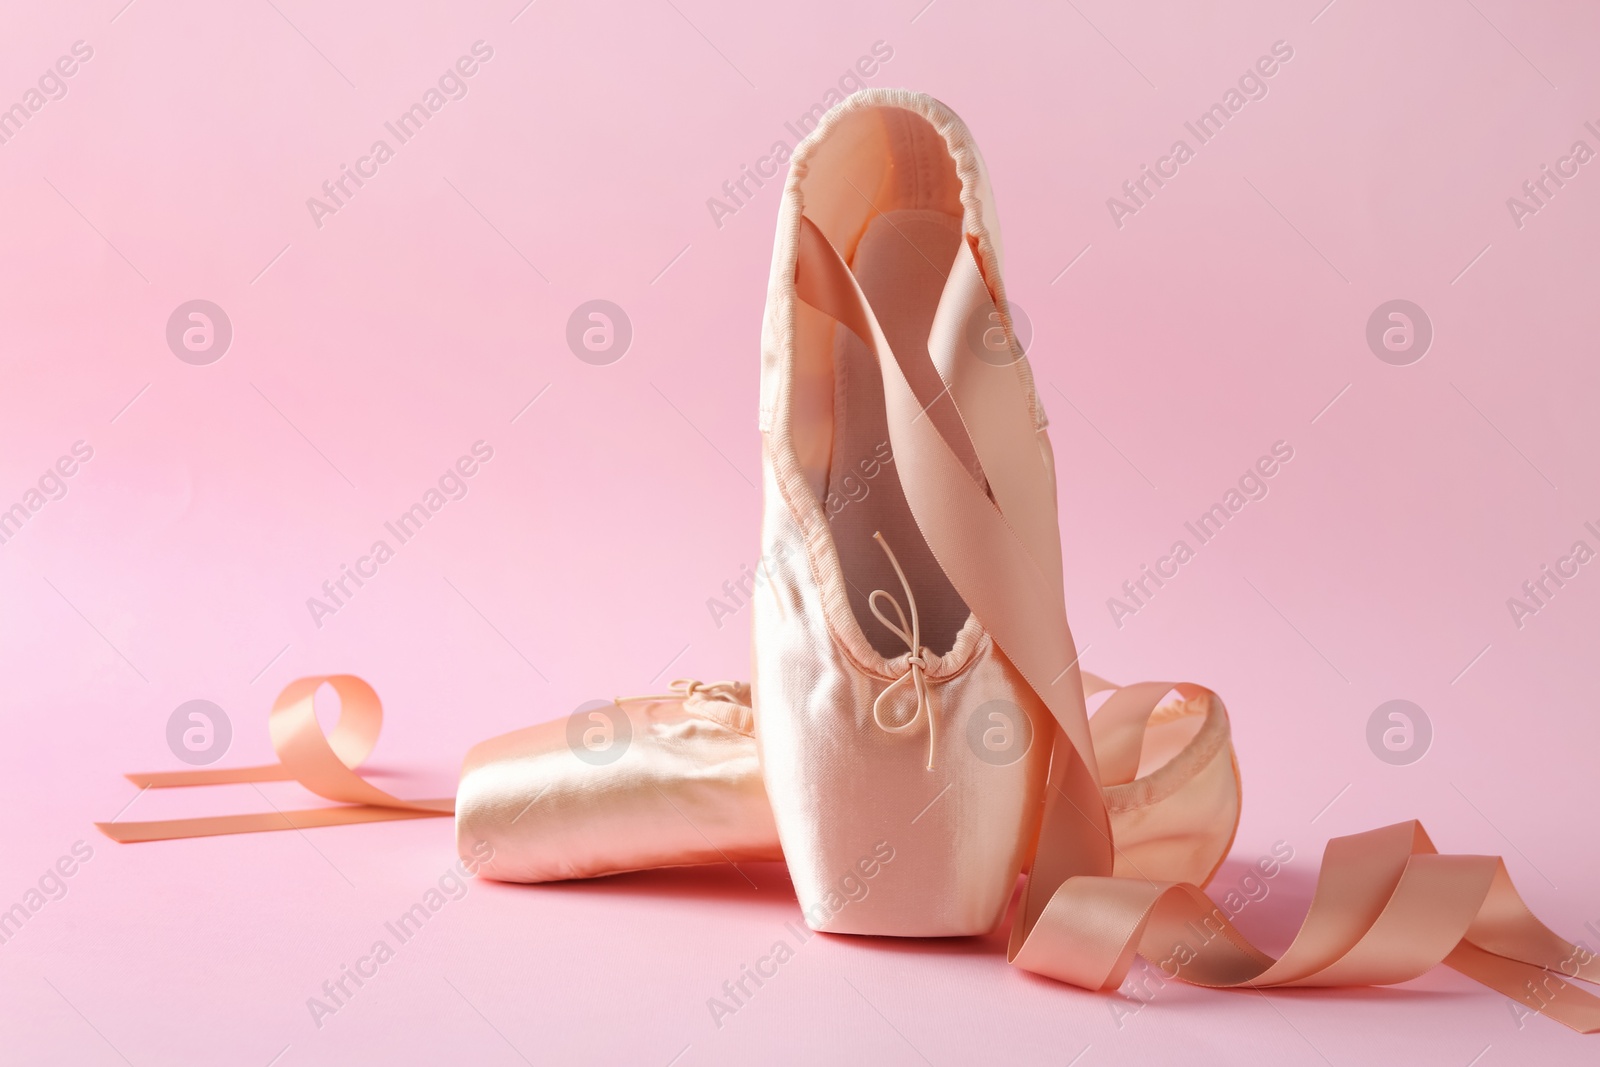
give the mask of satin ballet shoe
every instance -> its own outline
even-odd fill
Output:
[[[836,106],[796,150],[783,195],[763,332],[760,422],[763,433],[763,554],[771,579],[755,601],[755,698],[768,794],[802,910],[818,930],[907,936],[980,934],[999,923],[1039,831],[1060,722],[1039,691],[1055,694],[1083,752],[1090,750],[1082,686],[1063,612],[1054,483],[1044,419],[1026,359],[1014,341],[1000,279],[992,200],[977,148],[959,118],[931,97],[895,90],[867,90]],[[1024,666],[998,639],[990,609],[1006,600],[1036,599],[1061,625],[1045,625],[1028,641],[1037,658]],[[844,908],[821,907],[841,878],[883,844],[896,853],[865,898]],[[1106,818],[1093,767],[1072,786]],[[985,519],[1008,526],[1011,544],[989,543]],[[959,575],[951,567],[949,543],[978,562]],[[1007,610],[1021,627],[1041,611],[1025,604]],[[970,338],[999,334],[1003,344],[975,347]]]
[[[456,804],[458,852],[486,877],[510,882],[543,882],[683,865],[781,859],[781,848],[760,773],[748,685],[679,680],[670,694],[623,699],[480,743],[465,758]],[[1239,795],[1226,711],[1213,693],[1198,686],[1147,683],[1123,689],[1085,673],[1086,696],[1099,708],[1091,721],[1102,767],[1112,776],[1103,785],[1119,849],[1117,874],[1205,883],[1226,852],[1239,816]],[[1007,742],[1006,722],[998,719],[985,742],[998,752]]]
[[[465,757],[456,800],[456,836],[459,855],[481,860],[477,873],[500,881],[533,882],[590,877],[669,866],[782,859],[758,766],[748,685],[728,682],[708,683],[676,681],[671,693],[586,705],[573,715],[490,739],[472,748]]]

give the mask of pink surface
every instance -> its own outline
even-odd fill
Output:
[[[1600,151],[1599,14],[1573,3],[1235,3],[1222,10],[1083,2],[1046,12],[948,1],[773,8],[686,0],[586,7],[557,0],[391,6],[380,16],[296,1],[108,0],[4,13],[0,105],[39,103],[1,145],[0,510],[20,501],[79,440],[93,451],[0,548],[4,754],[0,907],[49,895],[0,946],[0,1054],[9,1063],[639,1062],[1134,1063],[1593,1062],[1595,1046],[1448,971],[1393,990],[1224,994],[1177,987],[1094,996],[1009,969],[1000,939],[915,944],[814,936],[735,1015],[714,1022],[706,1002],[791,932],[799,914],[782,868],[706,869],[534,888],[472,883],[320,1026],[306,1004],[444,876],[455,855],[448,820],[116,847],[94,821],[303,804],[294,784],[138,796],[121,772],[181,767],[166,745],[167,717],[185,700],[215,700],[234,725],[227,766],[268,758],[265,712],[278,687],[301,674],[347,671],[367,677],[387,702],[379,784],[410,796],[447,795],[468,745],[595,698],[747,672],[748,614],[716,620],[706,603],[756,555],[756,343],[778,194],[772,181],[717,218],[707,204],[880,42],[892,53],[865,82],[931,91],[963,115],[985,148],[1006,228],[1009,292],[1028,313],[1060,470],[1069,603],[1086,666],[1116,679],[1193,678],[1222,692],[1233,714],[1246,791],[1243,824],[1221,890],[1281,840],[1295,856],[1239,921],[1279,949],[1300,917],[1327,837],[1418,816],[1444,851],[1501,853],[1533,907],[1568,938],[1600,938],[1592,679],[1600,568],[1592,562],[1520,619],[1507,601],[1600,528],[1596,272],[1600,162],[1572,158],[1574,141]],[[306,606],[480,440],[494,456],[356,595],[318,621]],[[1267,487],[1131,616],[1107,605],[1280,440],[1294,449]],[[493,52],[338,210],[315,218],[305,202],[357,161],[480,40]],[[566,347],[568,315],[593,298],[625,308],[634,338],[620,362],[592,366]],[[1368,316],[1394,298],[1421,305],[1435,334],[1421,361],[1391,366],[1367,347]],[[221,360],[193,366],[167,347],[168,316],[195,298],[224,308],[234,333]],[[1396,698],[1420,705],[1433,727],[1425,758],[1395,766],[1368,748],[1368,718]],[[1281,40],[1293,53],[1212,140],[1185,130]],[[1194,155],[1131,215],[1106,203],[1183,138]],[[1545,164],[1570,174],[1539,206],[1522,191]],[[44,76],[80,40],[93,52],[66,79]]]

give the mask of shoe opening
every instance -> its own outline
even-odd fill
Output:
[[[926,348],[949,270],[964,240],[960,180],[947,142],[927,119],[902,107],[882,106],[847,112],[814,147],[800,183],[805,215],[823,231],[851,269],[893,350],[902,358],[916,394],[931,401],[945,390]],[[886,658],[906,653],[905,643],[873,617],[869,597],[874,589],[897,590],[900,582],[873,535],[881,533],[901,562],[921,613],[922,644],[937,656],[950,651],[970,612],[940,567],[914,521],[899,480],[889,437],[881,373],[876,357],[854,333],[813,309],[803,307],[797,318],[791,420],[802,461],[832,531],[851,609],[869,643]],[[958,416],[947,402],[930,406],[928,413],[964,460],[979,470]]]

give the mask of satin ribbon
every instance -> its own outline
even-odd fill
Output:
[[[1040,832],[1007,958],[1027,970],[1093,990],[1116,988],[1138,953],[1185,982],[1218,987],[1379,984],[1408,981],[1441,962],[1582,1033],[1600,1031],[1600,998],[1568,983],[1568,977],[1600,982],[1600,965],[1592,954],[1559,938],[1530,914],[1498,857],[1439,855],[1419,824],[1410,822],[1330,841],[1307,918],[1290,949],[1277,961],[1248,943],[1197,885],[1112,876],[1116,853],[1065,611],[1054,517],[1040,506],[1055,500],[1021,376],[1012,368],[961,355],[961,324],[995,308],[970,242],[961,242],[927,346],[947,387],[939,396],[921,402],[851,271],[815,223],[800,217],[794,283],[797,297],[847,327],[875,354],[882,374],[890,440],[907,502],[926,543],[960,595],[1054,716],[1058,729]],[[948,397],[987,477],[981,486],[925,410]]]
[[[382,706],[374,689],[353,674],[304,677],[287,685],[274,701],[269,717],[269,731],[278,763],[251,767],[130,774],[125,777],[142,789],[295,780],[320,797],[341,802],[343,806],[155,821],[95,823],[112,840],[125,843],[453,815],[454,798],[411,800],[395,797],[364,779],[356,770],[373,749],[382,727]],[[340,697],[340,716],[330,736],[324,733],[316,717],[312,698],[325,683]]]

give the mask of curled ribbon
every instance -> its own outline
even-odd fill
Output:
[[[304,677],[285,686],[276,699],[269,715],[269,730],[278,763],[251,767],[129,774],[125,777],[142,789],[295,780],[320,797],[341,802],[343,806],[155,821],[95,823],[112,840],[124,843],[453,815],[453,798],[410,800],[396,797],[368,782],[355,770],[371,752],[381,731],[383,707],[371,685],[352,674]],[[316,718],[313,697],[325,683],[340,697],[340,716],[330,736],[324,733]]]
[[[1088,989],[1108,991],[1120,987],[1137,953],[1168,977],[1211,988],[1313,987],[1394,984],[1413,980],[1441,963],[1581,1033],[1600,1033],[1600,999],[1565,979],[1600,982],[1600,961],[1591,950],[1564,941],[1535,917],[1515,889],[1501,857],[1439,854],[1419,822],[1409,821],[1329,841],[1309,911],[1295,939],[1276,960],[1250,944],[1215,903],[1193,884],[1086,875],[1071,876],[1062,882],[1031,926],[1014,929],[1010,960],[1019,967]]]

